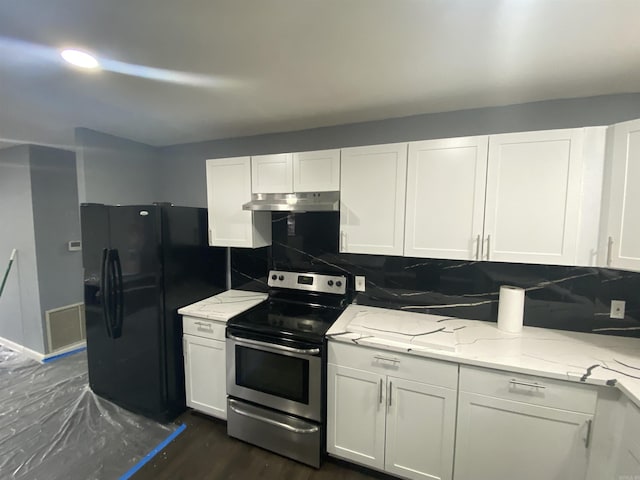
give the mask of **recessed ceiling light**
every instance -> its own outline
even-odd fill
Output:
[[[71,49],[64,49],[61,53],[62,58],[69,63],[75,66],[88,69],[94,69],[99,67],[99,64],[96,58],[89,54],[85,52],[79,50]]]

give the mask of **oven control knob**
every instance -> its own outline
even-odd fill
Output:
[[[277,279],[277,275],[273,274],[271,277],[272,280],[276,280]]]
[[[337,287],[341,287],[342,286],[342,282],[340,281],[336,281],[336,285]]]
[[[328,286],[331,286],[329,287],[333,286],[334,283],[333,280],[329,280],[328,282]]]
[[[282,275],[281,275],[278,277],[280,281],[283,281],[285,277]]]

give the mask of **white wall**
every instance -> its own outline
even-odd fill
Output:
[[[40,353],[44,353],[43,326],[40,305],[35,238],[34,234],[29,155],[29,146],[19,146],[0,150],[0,272],[4,275],[12,249],[16,248],[18,253],[8,278],[5,290],[0,298],[0,337],[11,341]]]
[[[78,180],[78,194],[80,203],[127,204],[148,204],[153,202],[172,201],[163,195],[160,186],[157,164],[157,149],[147,145],[84,128],[77,128],[75,134]]]

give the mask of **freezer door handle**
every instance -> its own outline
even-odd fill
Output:
[[[109,266],[110,252],[107,248],[103,249],[101,268],[100,287],[103,316],[107,332],[108,338],[113,338],[110,316],[110,295],[109,288],[110,284],[109,279]]]
[[[122,334],[124,313],[123,290],[123,284],[121,264],[120,262],[118,250],[114,249],[112,252],[111,259],[113,267],[114,282],[115,286],[114,297],[114,321],[113,338],[119,338]]]

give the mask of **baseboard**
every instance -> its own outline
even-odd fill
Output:
[[[60,357],[67,356],[68,353],[75,353],[75,352],[86,348],[86,341],[81,341],[43,356],[42,362],[46,362],[53,359]]]
[[[86,341],[77,342],[64,348],[48,354],[44,354],[30,349],[10,340],[0,337],[0,344],[16,352],[21,353],[41,363],[46,361],[52,358],[61,356],[67,353],[81,349],[86,347]]]
[[[30,349],[22,345],[8,339],[0,337],[0,344],[16,352],[21,353],[41,363],[45,356],[45,355],[39,352]]]

